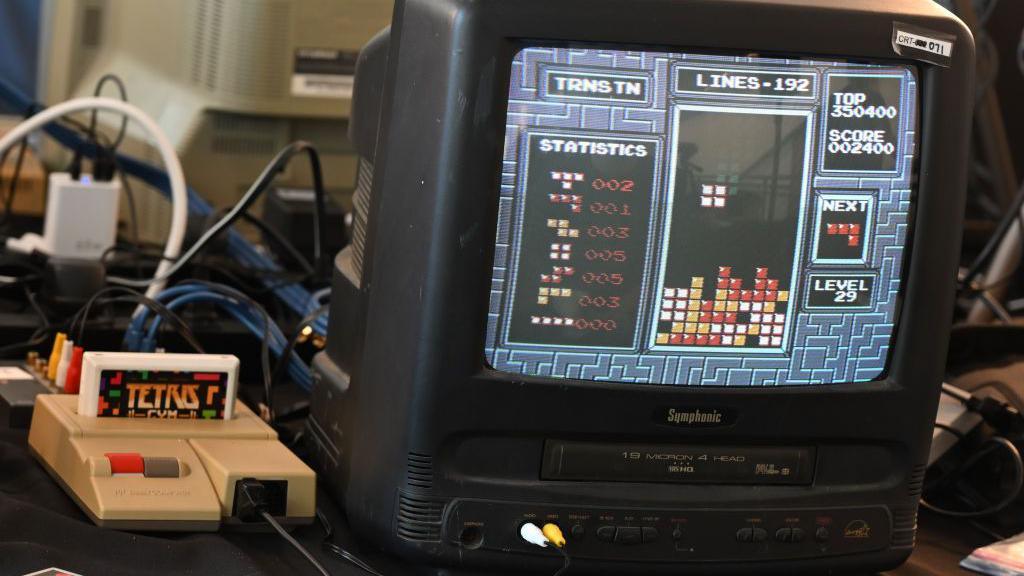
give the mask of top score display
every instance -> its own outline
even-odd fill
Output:
[[[826,139],[823,170],[829,172],[896,172],[899,153],[897,148],[900,111],[898,105],[902,79],[898,76],[866,76],[858,74],[841,74],[835,73],[828,76],[828,103],[826,127]]]

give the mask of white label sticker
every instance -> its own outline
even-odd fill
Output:
[[[952,53],[953,43],[949,41],[944,40],[921,35],[905,31],[897,31],[895,40],[896,44],[910,48],[926,51],[942,57],[951,57]]]
[[[277,196],[287,201],[293,201],[310,202],[315,200],[315,193],[312,189],[281,188],[276,191]]]
[[[354,76],[349,75],[317,74],[292,74],[291,92],[293,96],[351,99],[354,81]]]
[[[28,372],[21,368],[14,366],[0,366],[0,380],[29,380],[33,378]]]
[[[941,31],[924,28],[910,24],[898,22],[893,22],[892,48],[896,54],[943,67],[950,67],[953,63],[952,57],[956,36]]]

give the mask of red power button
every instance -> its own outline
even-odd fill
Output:
[[[106,453],[105,456],[110,462],[112,474],[144,474],[145,469],[143,457],[137,453]]]

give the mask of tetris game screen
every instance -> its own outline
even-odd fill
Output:
[[[895,325],[911,205],[918,103],[916,72],[911,66],[580,48],[529,47],[518,52],[512,63],[485,356],[492,367],[503,372],[546,377],[673,385],[801,385],[870,381],[883,376]]]

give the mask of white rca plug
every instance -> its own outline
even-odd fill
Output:
[[[528,543],[541,547],[548,547],[549,541],[547,537],[543,532],[540,527],[532,523],[524,523],[520,529],[520,536]]]
[[[70,365],[74,346],[74,342],[70,339],[66,339],[61,349],[61,354],[58,362],[54,384],[59,390],[63,391],[66,383],[68,369]]]

